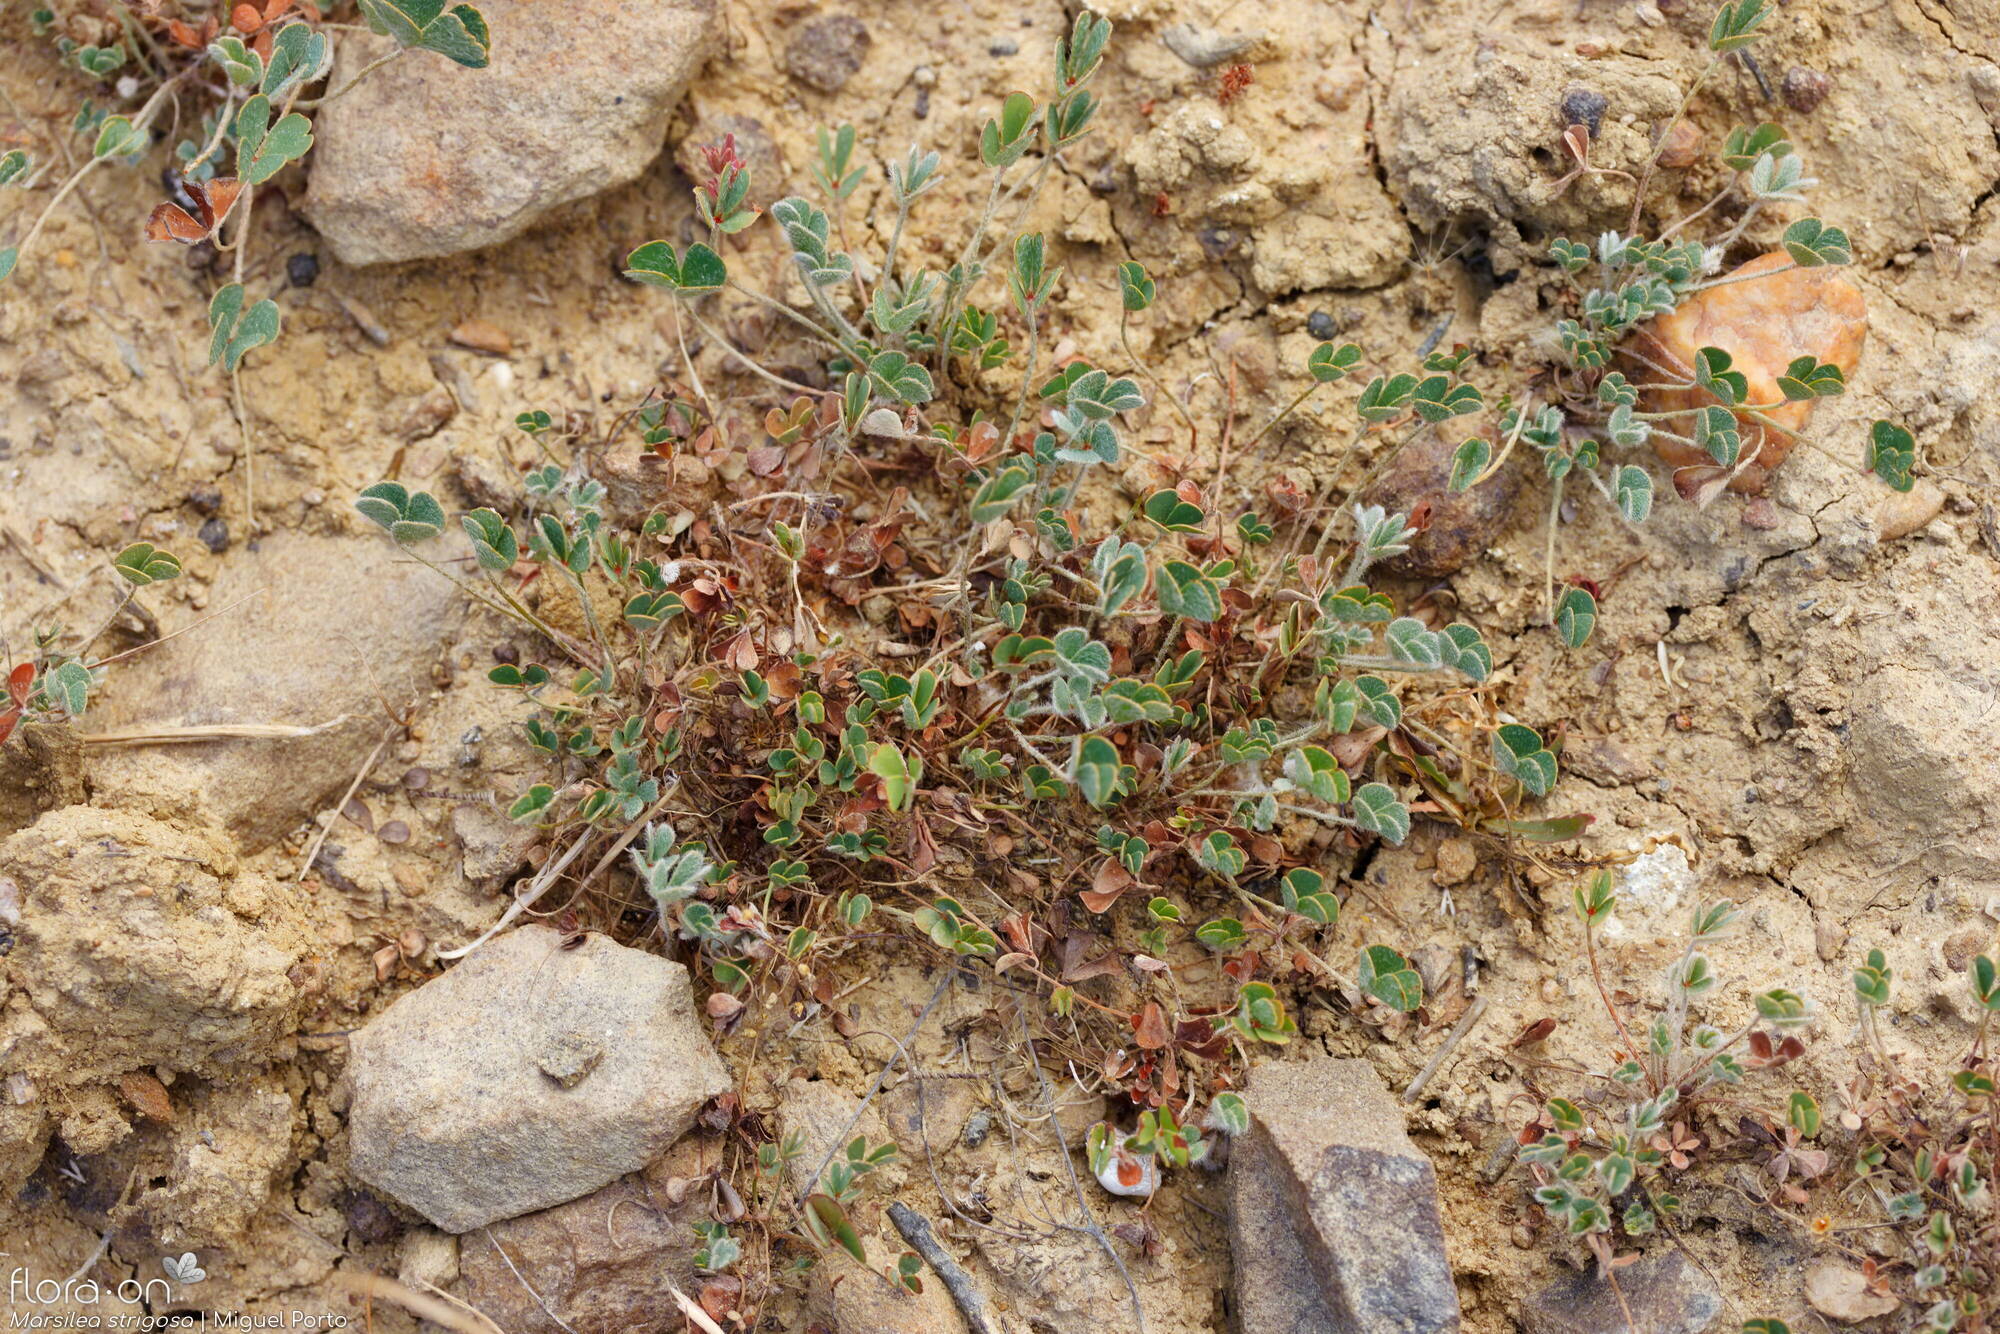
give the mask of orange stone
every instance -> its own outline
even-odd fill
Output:
[[[1784,397],[1776,382],[1793,359],[1807,355],[1835,366],[1850,380],[1859,362],[1866,335],[1867,317],[1863,294],[1834,267],[1788,268],[1753,281],[1732,282],[1702,291],[1636,331],[1625,349],[1629,375],[1640,385],[1667,375],[1691,380],[1696,354],[1705,346],[1727,352],[1748,383],[1748,404],[1773,403]],[[1772,429],[1740,412],[1743,458],[1749,459],[1729,484],[1732,491],[1761,495],[1771,474],[1788,455],[1815,406],[1809,399],[1763,410],[1763,414],[1784,429]],[[1692,498],[1724,473],[1702,448],[1654,435],[1656,453],[1675,471],[1676,488]],[[1647,411],[1677,411],[1715,403],[1708,391],[1691,388],[1646,390],[1641,401]],[[1736,278],[1782,268],[1792,261],[1777,251],[1748,261],[1728,276]],[[1670,430],[1689,435],[1691,423],[1684,417],[1665,423]]]

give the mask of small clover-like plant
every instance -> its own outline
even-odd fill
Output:
[[[1796,992],[1776,987],[1753,997],[1753,1019],[1729,1033],[1694,1019],[1696,1002],[1718,984],[1706,950],[1731,930],[1738,913],[1726,899],[1698,906],[1691,914],[1686,945],[1665,976],[1666,1002],[1661,1013],[1641,1028],[1614,996],[1604,978],[1597,937],[1618,906],[1614,876],[1602,869],[1578,884],[1572,894],[1591,977],[1619,1039],[1606,1080],[1613,1097],[1607,1102],[1550,1098],[1520,1133],[1518,1155],[1533,1177],[1533,1197],[1568,1236],[1580,1242],[1606,1267],[1611,1267],[1618,1239],[1646,1237],[1681,1206],[1670,1188],[1673,1177],[1688,1167],[1703,1140],[1689,1131],[1705,1103],[1742,1083],[1750,1070],[1772,1070],[1804,1054],[1801,1033],[1814,1017],[1810,1005]],[[1779,1122],[1785,1133],[1773,1171],[1782,1183],[1789,1173],[1809,1177],[1825,1169],[1825,1157],[1807,1143],[1820,1131],[1818,1106],[1804,1093],[1793,1093]]]

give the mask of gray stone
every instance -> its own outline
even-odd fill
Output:
[[[558,931],[531,925],[495,939],[439,978],[398,1000],[352,1039],[351,1170],[357,1178],[407,1205],[447,1232],[458,1233],[575,1199],[649,1163],[689,1128],[701,1106],[731,1084],[700,1023],[685,967],[594,935],[574,950],[563,950]],[[580,1037],[603,1055],[568,1086],[544,1071],[552,1037],[571,1048]]]
[[[1230,1227],[1238,1327],[1245,1334],[1453,1334],[1460,1326],[1459,1306],[1443,1238],[1433,1166],[1405,1135],[1402,1112],[1367,1061],[1320,1058],[1254,1068],[1246,1095],[1252,1114],[1251,1130],[1233,1147],[1230,1169]]]
[[[1617,1293],[1590,1270],[1559,1279],[1528,1300],[1520,1313],[1525,1334],[1625,1334],[1632,1326],[1651,1334],[1701,1334],[1713,1326],[1722,1310],[1721,1294],[1710,1278],[1677,1251],[1663,1250],[1618,1271]],[[1632,1314],[1628,1323],[1619,1295]]]
[[[409,53],[318,112],[305,212],[338,257],[351,265],[441,256],[496,244],[521,233],[556,207],[630,181],[646,169],[663,147],[669,119],[687,84],[715,48],[722,31],[720,0],[667,0],[617,7],[483,0],[493,37],[491,66],[468,70],[426,51]],[[363,35],[339,44],[340,69],[357,71],[390,48],[386,39]]]
[[[455,631],[466,601],[447,579],[413,561],[373,527],[338,537],[276,532],[221,564],[208,594],[213,619],[119,665],[84,724],[87,732],[225,724],[295,724],[314,728],[310,735],[275,739],[218,739],[176,745],[90,747],[84,758],[94,799],[177,820],[212,820],[235,832],[249,852],[282,839],[342,794],[382,737],[385,704],[400,709],[432,690],[431,670],[438,651]]]
[[[786,69],[796,79],[822,92],[836,93],[862,66],[873,39],[861,20],[850,15],[836,14],[814,19],[802,25],[787,46],[784,57]]]

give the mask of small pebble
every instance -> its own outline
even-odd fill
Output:
[[[1599,134],[1604,114],[1608,106],[1608,99],[1603,95],[1589,88],[1573,87],[1565,93],[1560,106],[1563,127],[1580,124],[1586,126],[1594,140]]]
[[[1001,39],[991,43],[988,48],[989,56],[996,58],[1008,57],[1019,53],[1019,42],[1009,39]]]
[[[1808,67],[1794,66],[1787,71],[1781,82],[1781,95],[1790,108],[1802,114],[1809,114],[1817,108],[1830,90],[1832,79],[1826,74]]]
[[[1701,133],[1693,124],[1682,119],[1666,134],[1659,147],[1657,160],[1660,166],[1672,169],[1680,169],[1693,165],[1700,157]]]
[[[786,48],[784,62],[787,72],[795,79],[826,94],[836,92],[861,68],[873,40],[865,24],[851,15],[835,14],[812,20],[802,25]]]
[[[219,554],[226,550],[230,542],[229,530],[225,521],[219,517],[211,517],[204,522],[198,532],[198,538],[212,553]]]
[[[1322,341],[1330,340],[1338,333],[1338,327],[1332,315],[1324,310],[1315,310],[1309,316],[1307,322],[1307,331],[1313,337]]]
[[[286,266],[287,276],[291,285],[297,288],[311,287],[315,282],[319,273],[319,262],[316,255],[310,252],[300,252],[289,257]]]
[[[474,318],[462,322],[451,331],[450,341],[458,346],[503,357],[512,354],[512,337],[503,329],[485,320]]]
[[[387,844],[396,845],[407,843],[410,837],[410,830],[406,823],[398,820],[392,820],[382,825],[377,832],[377,836],[380,841]]]

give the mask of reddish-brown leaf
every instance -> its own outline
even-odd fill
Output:
[[[1149,1002],[1132,1020],[1136,1040],[1141,1049],[1156,1050],[1167,1047],[1172,1040],[1163,1012],[1157,1003]]]
[[[1103,914],[1134,882],[1133,878],[1116,860],[1106,859],[1100,866],[1094,877],[1092,888],[1079,893],[1079,898],[1092,913]]]
[[[1530,1023],[1509,1045],[1516,1048],[1545,1040],[1557,1026],[1557,1020],[1551,1015]]]

